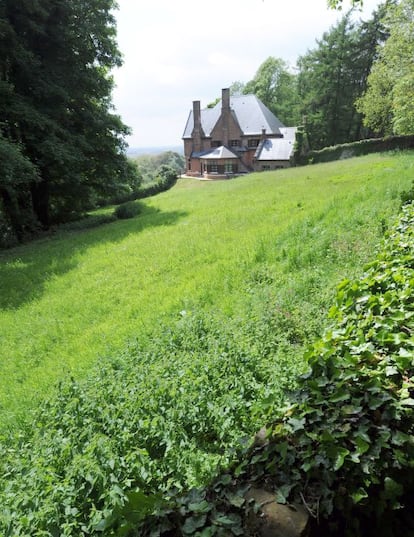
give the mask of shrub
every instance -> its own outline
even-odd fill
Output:
[[[410,149],[414,148],[414,134],[407,136],[392,136],[374,139],[366,139],[349,143],[341,144],[324,148],[320,150],[312,151],[304,155],[296,154],[296,163],[302,165],[334,161],[377,152]]]
[[[114,215],[119,219],[127,219],[132,218],[136,216],[141,212],[142,208],[139,204],[133,201],[122,203],[122,204],[115,208]]]

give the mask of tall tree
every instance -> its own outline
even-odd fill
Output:
[[[283,59],[272,57],[268,57],[260,66],[252,80],[246,83],[242,89],[244,94],[254,93],[284,124],[291,126],[297,124],[298,120],[298,112],[297,108],[298,100],[296,76],[289,71],[288,65]]]
[[[116,2],[112,0],[28,0],[4,0],[0,12],[0,67],[0,110],[2,117],[0,128],[3,139],[13,146],[31,166],[31,174],[26,174],[23,183],[15,177],[2,191],[2,208],[11,223],[17,218],[10,211],[11,206],[18,217],[29,213],[45,228],[52,222],[64,220],[90,206],[96,196],[105,192],[112,193],[132,170],[124,153],[124,137],[128,129],[111,109],[111,93],[113,85],[111,70],[122,62],[116,43],[115,21],[112,12]]]
[[[380,49],[378,58],[374,64],[368,79],[368,87],[366,93],[357,101],[357,107],[364,116],[364,124],[379,134],[414,134],[414,0],[402,0],[396,4],[389,4],[385,21],[389,31],[389,36],[383,47]]]
[[[361,96],[366,86],[366,81],[376,54],[378,43],[385,39],[381,20],[381,9],[379,9],[370,21],[355,23],[352,18],[352,12],[348,13],[317,42],[317,47],[298,59],[299,75],[299,91],[302,115],[306,117],[307,132],[311,147],[315,149],[330,145],[356,140],[364,136],[361,116],[356,110],[354,104],[356,99]]]

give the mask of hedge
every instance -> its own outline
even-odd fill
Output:
[[[296,164],[301,165],[334,161],[372,153],[394,150],[414,149],[414,135],[408,136],[391,136],[382,138],[368,139],[327,147],[320,150],[307,152],[304,156],[296,155]]]

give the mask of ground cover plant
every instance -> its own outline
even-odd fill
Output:
[[[306,506],[314,521],[311,535],[351,536],[355,537],[412,535],[414,530],[412,504],[414,493],[414,411],[414,305],[413,300],[414,278],[414,204],[406,205],[396,223],[387,235],[380,251],[358,279],[344,281],[338,286],[335,303],[330,311],[331,324],[323,336],[307,349],[306,356],[309,370],[300,378],[298,390],[290,396],[291,404],[282,417],[268,424],[260,443],[254,443],[236,463],[204,489],[193,490],[185,496],[179,495],[162,504],[152,497],[152,508],[159,511],[142,525],[131,508],[148,510],[141,497],[133,497],[108,520],[108,528],[123,530],[130,535],[158,535],[166,530],[169,535],[256,535],[260,525],[248,513],[260,511],[261,505],[248,504],[245,494],[250,487],[265,487],[282,504],[294,502]]]
[[[148,494],[158,490],[182,489],[206,482],[216,471],[218,466],[228,464],[263,422],[276,415],[306,364],[301,358],[304,346],[321,332],[336,283],[345,276],[357,275],[372,254],[390,219],[399,210],[400,192],[411,185],[414,160],[412,153],[364,157],[344,162],[255,175],[227,182],[206,183],[182,179],[173,190],[151,199],[138,217],[78,233],[71,232],[2,254],[3,299],[2,332],[3,371],[9,375],[11,400],[2,385],[3,427],[1,455],[3,526],[12,535],[48,534],[80,535],[98,531],[106,517],[125,501],[125,491],[138,488]],[[56,394],[36,412],[30,413],[41,400],[41,390]],[[55,382],[70,374],[75,378],[56,389]],[[125,348],[125,339],[136,339]],[[93,368],[99,356],[101,368]]]
[[[143,333],[123,351],[109,356],[83,380],[63,383],[56,397],[43,404],[28,427],[8,437],[3,436],[1,459],[2,484],[0,491],[2,510],[0,527],[6,535],[85,535],[109,531],[114,521],[111,515],[121,512],[127,498],[135,498],[142,516],[147,497],[149,508],[159,493],[168,494],[207,482],[219,468],[229,464],[248,444],[255,431],[279,415],[286,401],[286,394],[296,387],[297,379],[307,366],[302,357],[304,345],[315,337],[322,327],[320,309],[326,309],[333,295],[322,291],[349,247],[351,256],[363,258],[367,251],[350,234],[346,249],[341,242],[338,251],[332,251],[338,240],[337,230],[327,243],[320,213],[310,222],[293,223],[279,237],[279,246],[271,251],[282,271],[274,272],[263,243],[255,252],[255,262],[246,273],[231,315],[225,309],[189,308],[175,315],[175,320]],[[382,208],[372,229],[365,227],[365,236],[379,237],[386,226],[386,214]],[[349,208],[341,217],[339,202],[335,201],[333,206],[337,225],[344,219],[351,226]],[[309,249],[292,247],[296,240],[311,235]],[[355,217],[361,218],[354,201],[367,196],[350,194]],[[344,464],[347,454],[340,450],[338,468]],[[348,228],[342,223],[341,240],[346,242]],[[302,429],[300,420],[291,424],[295,431]],[[328,209],[322,218],[335,217]],[[280,247],[290,244],[289,252]],[[189,192],[189,183],[181,186]]]

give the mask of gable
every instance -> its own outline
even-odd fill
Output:
[[[285,127],[282,123],[255,95],[249,95],[234,96],[230,97],[230,108],[234,119],[241,130],[242,135],[260,136],[264,128],[267,135],[281,135],[280,129]],[[211,137],[213,132],[221,116],[221,110],[222,104],[220,100],[213,108],[208,108],[201,110],[201,127],[206,137]],[[191,138],[194,126],[194,120],[193,111],[191,111],[184,131],[183,138]]]

